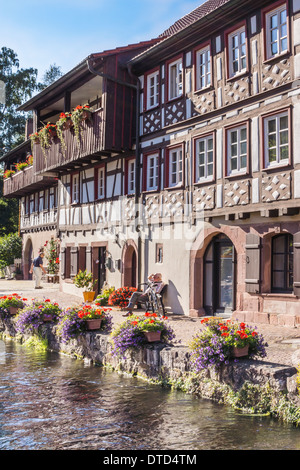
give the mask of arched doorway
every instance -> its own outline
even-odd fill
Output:
[[[33,247],[31,238],[29,238],[26,243],[24,253],[23,271],[23,275],[24,279],[31,280],[32,280],[32,274],[29,273],[29,272],[33,258]]]
[[[137,287],[137,251],[134,243],[128,241],[124,249],[123,256],[123,286],[132,287]]]
[[[226,314],[231,315],[235,307],[235,302],[236,256],[236,252],[233,243],[226,235],[221,234],[214,237],[208,246],[204,254],[203,273],[203,294],[203,304],[206,314],[211,315]]]

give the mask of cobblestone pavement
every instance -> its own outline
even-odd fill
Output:
[[[298,367],[300,364],[300,328],[292,328],[284,326],[278,326],[263,324],[249,324],[256,327],[258,332],[262,334],[268,344],[267,351],[267,356],[263,361],[280,365],[284,365]],[[58,284],[43,283],[43,289],[35,291],[33,281],[27,281],[3,280],[0,280],[0,295],[15,292],[25,297],[29,300],[33,298],[44,299],[49,298],[53,301],[58,302],[61,307],[68,307],[77,305],[83,302],[83,298],[61,292]],[[201,327],[201,318],[192,318],[182,315],[169,315],[168,320],[176,335],[176,339],[181,346],[187,346],[196,333],[200,331]],[[112,309],[113,323],[116,325],[124,321],[123,312],[117,309]]]

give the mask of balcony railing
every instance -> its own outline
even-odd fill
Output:
[[[20,171],[11,177],[3,180],[3,195],[7,197],[19,197],[23,196],[40,189],[42,190],[45,187],[49,187],[57,181],[51,177],[47,177],[40,175],[35,175],[33,166],[31,166],[21,171]]]
[[[50,147],[44,148],[38,143],[33,145],[34,167],[37,175],[49,171],[54,171],[58,169],[70,168],[74,162],[99,153],[104,150],[103,123],[103,109],[99,109],[92,113],[91,120],[82,121],[79,140],[73,128],[64,130],[63,133],[63,144],[57,136],[51,139]]]

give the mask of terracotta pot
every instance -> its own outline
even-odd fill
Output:
[[[91,112],[89,111],[83,111],[82,115],[82,119],[85,120],[89,119],[91,116]]]
[[[67,119],[63,126],[64,130],[69,129],[73,126],[73,123],[71,119]]]
[[[87,321],[86,319],[87,329],[88,330],[96,330],[100,329],[101,325],[102,319],[88,319]]]
[[[18,308],[16,307],[9,307],[10,314],[12,315],[16,315],[18,312]]]
[[[50,314],[44,314],[43,317],[43,321],[45,322],[49,322],[53,320],[53,316]]]
[[[86,291],[84,292],[83,293],[84,301],[87,302],[91,302],[93,301],[95,296],[95,292],[93,291]]]
[[[249,345],[246,346],[242,348],[234,347],[232,352],[234,357],[241,357],[248,356],[249,349]]]
[[[145,335],[148,342],[151,342],[160,341],[161,336],[161,332],[159,331],[155,331],[151,332],[144,332],[144,336]]]

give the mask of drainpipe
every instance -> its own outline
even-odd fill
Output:
[[[103,72],[98,71],[94,69],[90,62],[91,56],[86,59],[88,70],[93,74],[105,78],[121,85],[126,86],[136,91],[136,139],[135,162],[135,216],[136,230],[138,233],[138,252],[137,261],[138,265],[137,282],[139,285],[141,282],[141,239],[139,231],[139,218],[140,216],[138,206],[139,208],[140,190],[140,163],[139,140],[139,121],[140,99],[140,82],[138,77],[134,75],[129,64],[127,68],[130,75],[136,82],[136,85],[122,80],[112,76]]]

